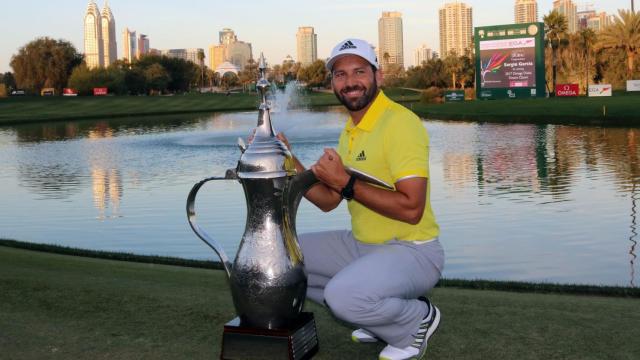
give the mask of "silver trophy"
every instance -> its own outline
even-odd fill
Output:
[[[195,234],[217,253],[229,278],[233,301],[238,317],[224,326],[221,358],[272,358],[308,359],[317,351],[318,345],[315,324],[312,313],[303,313],[302,308],[306,297],[307,279],[301,250],[298,243],[295,225],[297,209],[303,194],[318,181],[310,170],[297,174],[293,158],[289,150],[276,136],[271,122],[267,94],[270,85],[265,77],[266,67],[265,60],[262,55],[259,62],[260,78],[256,84],[261,96],[258,123],[252,143],[246,147],[241,140],[239,144],[242,154],[236,168],[228,170],[224,177],[207,178],[194,185],[187,198],[187,210],[188,220]],[[247,205],[247,217],[245,230],[233,265],[220,245],[196,223],[195,201],[197,193],[204,184],[213,180],[238,180],[243,187]]]

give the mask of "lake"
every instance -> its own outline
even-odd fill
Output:
[[[442,231],[441,238],[447,256],[444,276],[450,278],[507,280],[628,286],[637,286],[637,221],[640,175],[640,129],[542,125],[482,123],[423,120],[430,135],[432,204]],[[240,155],[236,138],[245,137],[256,124],[258,111],[248,112],[92,121],[76,121],[0,127],[0,238],[99,250],[218,260],[213,252],[193,234],[186,220],[185,199],[192,185],[203,178],[218,175],[235,166]],[[244,229],[246,206],[240,184],[231,180],[206,184],[200,192],[197,205],[199,223],[221,242],[232,257]],[[274,126],[288,135],[296,154],[304,164],[311,165],[327,147],[335,147],[346,116],[339,108],[316,111],[291,111],[273,114]],[[304,200],[298,214],[298,233],[349,227],[349,217],[344,204],[331,213],[322,213]]]

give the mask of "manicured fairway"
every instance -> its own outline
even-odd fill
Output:
[[[413,111],[422,117],[427,119],[505,122],[545,123],[568,124],[588,124],[610,126],[624,125],[629,126],[640,126],[640,95],[620,95],[612,97],[589,98],[585,97],[541,99],[468,101],[457,103],[435,104],[416,103],[410,105]]]
[[[222,325],[235,315],[224,273],[218,270],[203,269],[98,259],[46,253],[0,246],[0,358],[15,359],[212,359],[218,356]],[[640,355],[640,301],[636,298],[627,298],[486,291],[441,287],[434,290],[432,298],[442,311],[443,319],[439,330],[432,340],[426,358],[431,359],[638,359]],[[352,344],[349,337],[350,329],[334,321],[326,310],[314,304],[308,304],[306,309],[314,311],[318,324],[321,350],[316,359],[376,359],[382,344]]]
[[[259,99],[257,93],[234,93],[229,95],[221,94],[197,94],[166,96],[118,96],[96,97],[23,97],[0,98],[0,124],[13,124],[31,122],[78,120],[85,119],[108,119],[121,117],[140,116],[150,117],[148,121],[153,121],[151,116],[160,115],[200,113],[208,113],[224,111],[257,110]],[[312,92],[295,99],[299,106],[310,107],[340,105],[333,93],[318,93]],[[388,94],[394,99],[401,101],[418,101],[419,93],[410,90],[389,89]]]

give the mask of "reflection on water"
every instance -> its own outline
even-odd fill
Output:
[[[584,283],[635,286],[635,266],[637,238],[636,207],[640,167],[637,141],[639,129],[541,125],[518,125],[426,121],[431,138],[432,203],[441,226],[448,259],[445,276],[453,277]],[[237,137],[245,137],[258,119],[255,112],[223,114],[38,124],[0,128],[1,197],[0,214],[0,237],[100,249],[199,258],[214,258],[199,243],[186,224],[184,205],[190,185],[205,177],[224,174],[225,169],[234,167],[238,158]],[[297,155],[305,165],[313,163],[326,147],[335,147],[345,116],[339,109],[319,112],[292,111],[274,115],[274,124],[288,134]],[[240,186],[235,181],[211,186],[199,205],[214,234],[225,243],[225,250],[233,254],[244,229],[245,204]],[[325,215],[304,202],[298,215],[299,232],[349,226],[345,207]]]
[[[630,286],[635,287],[635,260],[637,257],[635,253],[635,249],[637,244],[636,238],[638,234],[637,231],[637,201],[636,184],[634,183],[632,188],[631,195],[632,202],[631,209],[631,223],[630,227],[631,235],[629,238],[631,245],[629,252],[630,258]]]

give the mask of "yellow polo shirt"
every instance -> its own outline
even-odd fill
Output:
[[[373,103],[359,123],[355,127],[350,117],[340,137],[337,151],[345,165],[370,174],[390,184],[394,184],[403,179],[414,177],[427,178],[426,206],[421,221],[414,225],[388,218],[369,209],[355,200],[348,201],[348,208],[351,215],[352,230],[355,238],[366,243],[379,244],[391,240],[421,241],[434,239],[439,233],[439,228],[435,220],[430,202],[429,163],[429,141],[427,132],[419,118],[406,108],[390,100],[381,90]]]

